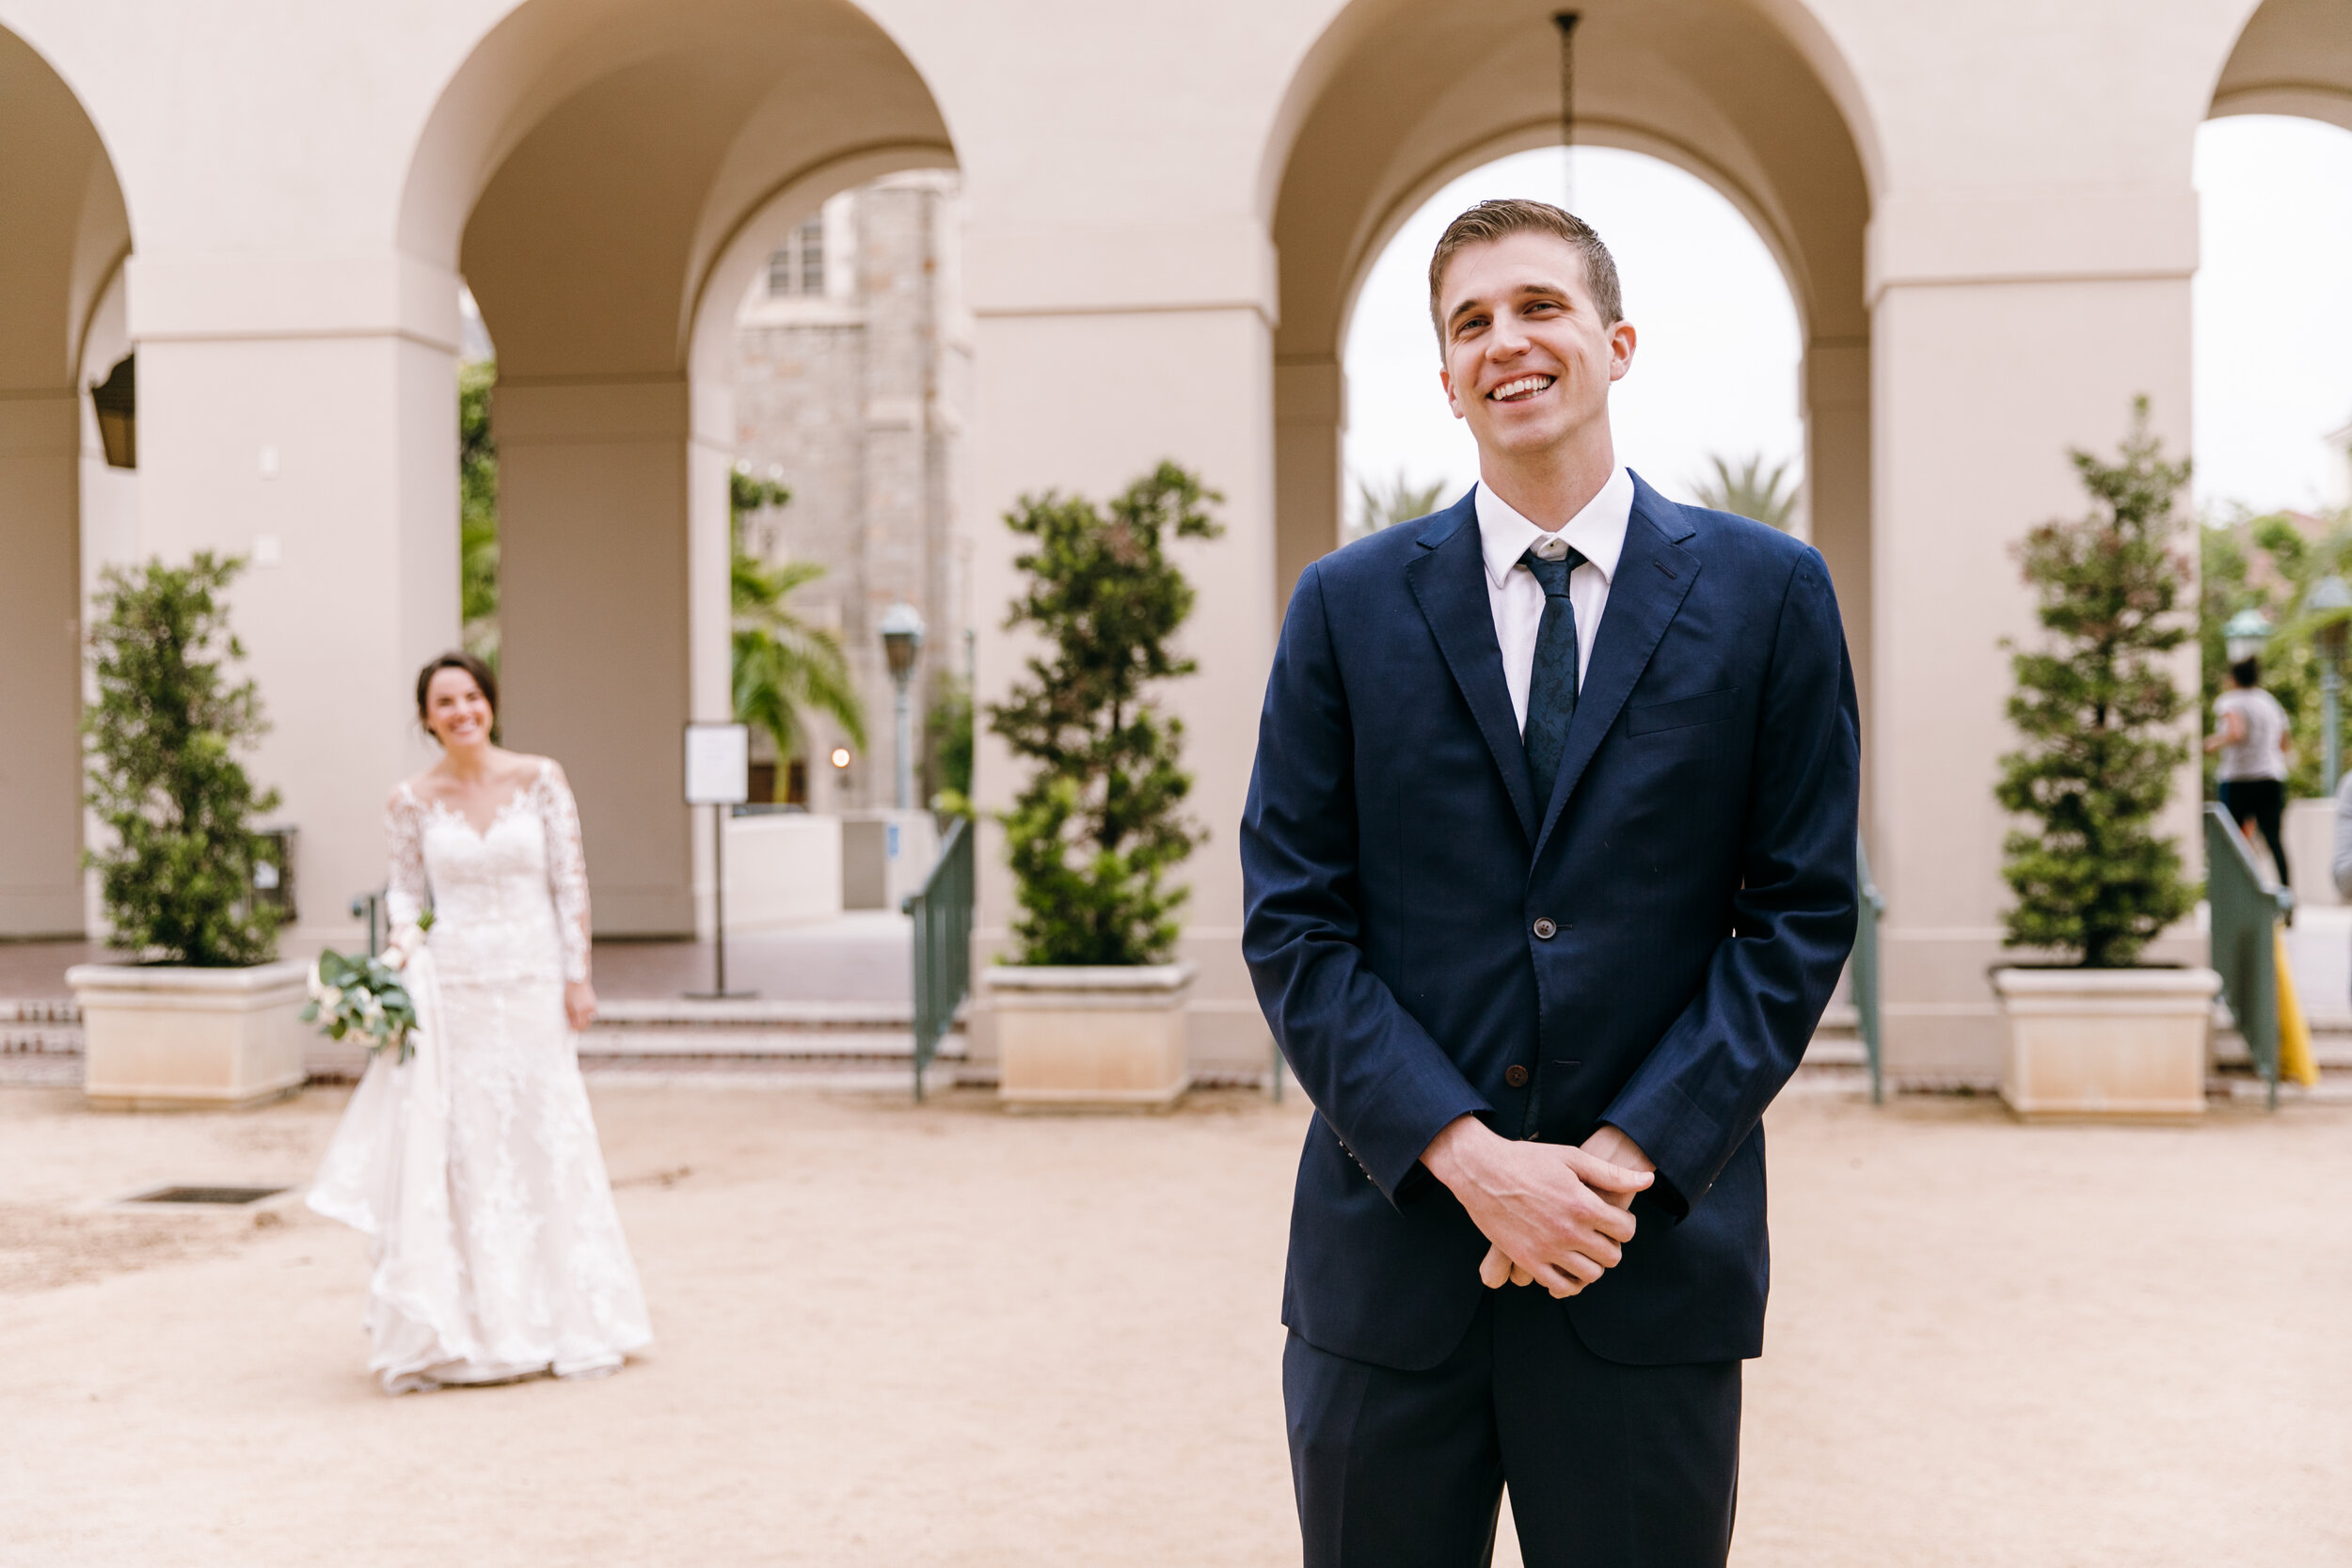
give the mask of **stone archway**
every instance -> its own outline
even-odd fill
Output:
[[[2317,119],[2352,131],[2352,11],[2328,0],[2264,0],[2240,31],[2214,87],[2211,117],[2254,114],[2294,116]]]
[[[946,126],[920,76],[882,30],[846,1],[633,3],[596,11],[534,0],[486,37],[448,88],[422,137],[403,204],[401,246],[413,257],[463,273],[501,355],[493,418],[501,445],[501,669],[510,743],[564,760],[591,838],[599,931],[678,936],[708,923],[697,905],[697,831],[681,806],[679,727],[690,719],[728,718],[727,474],[734,440],[724,360],[703,319],[729,315],[761,245],[835,190],[892,169],[953,163]]]
[[[2295,234],[2295,226],[2342,205],[2342,180],[2315,179],[2298,156],[2343,138],[2352,128],[2352,9],[2309,0],[2265,0],[2246,20],[2219,70],[2195,146],[2200,225],[2199,274],[2193,297],[2196,473],[2201,510],[2210,518],[2285,510],[2323,535],[2330,507],[2308,498],[2323,453],[2341,464],[2340,437],[2323,437],[2352,407],[2341,356],[2340,285],[2325,268],[2336,247]],[[2287,858],[2296,894],[2309,906],[2341,903],[2329,874],[2334,821],[2314,714],[2306,709],[2288,788]],[[2296,705],[2292,673],[2282,685],[2265,658],[2265,682]],[[2243,116],[2271,120],[2265,127],[2244,123]]]
[[[80,532],[85,467],[102,465],[86,392],[111,366],[114,332],[92,332],[110,293],[119,315],[119,277],[132,241],[128,214],[109,154],[73,91],[36,51],[13,34],[0,29],[0,227],[8,240],[0,249],[0,937],[79,935],[83,930],[79,655],[83,601]],[[105,363],[88,359],[94,341]]]
[[[1362,276],[1405,215],[1454,175],[1505,153],[1557,139],[1558,61],[1551,4],[1518,3],[1468,9],[1391,0],[1359,0],[1335,21],[1294,86],[1266,169],[1267,203],[1280,266],[1280,325],[1276,336],[1278,592],[1282,597],[1307,563],[1337,544],[1342,494],[1338,440],[1345,420],[1340,358],[1348,312]],[[1706,180],[1743,212],[1781,263],[1804,328],[1805,467],[1815,539],[1835,572],[1867,706],[1870,636],[1869,319],[1864,293],[1864,244],[1871,199],[1864,135],[1856,134],[1809,46],[1743,0],[1685,0],[1646,6],[1605,2],[1585,7],[1577,35],[1579,139],[1658,155]]]

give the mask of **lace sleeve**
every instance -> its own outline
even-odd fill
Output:
[[[566,982],[581,982],[591,979],[591,911],[583,847],[576,802],[561,768],[550,761],[542,776],[541,811],[547,837],[549,889],[555,907]]]
[[[389,850],[387,888],[387,913],[389,932],[396,932],[416,921],[426,905],[428,887],[422,847],[423,814],[405,785],[396,788],[387,805],[385,820]]]

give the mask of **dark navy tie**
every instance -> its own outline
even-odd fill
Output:
[[[1586,559],[1571,546],[1557,561],[1546,561],[1530,548],[1521,559],[1542,587],[1546,597],[1534,650],[1522,737],[1539,821],[1548,812],[1577,700],[1580,655],[1578,633],[1568,585],[1573,569]]]

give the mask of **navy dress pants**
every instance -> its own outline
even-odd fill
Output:
[[[1440,1365],[1423,1371],[1396,1370],[1323,1352],[1292,1334],[1284,1356],[1284,1392],[1306,1568],[1478,1568],[1490,1562],[1502,1488],[1507,1482],[1523,1558],[1530,1568],[1721,1568],[1728,1553],[1736,1489],[1741,1373],[1739,1361],[1652,1367],[1604,1362],[1585,1349],[1560,1305],[1540,1288],[1526,1285],[1488,1292],[1461,1345]]]

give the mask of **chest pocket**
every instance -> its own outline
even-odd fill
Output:
[[[1635,736],[1707,724],[1731,718],[1736,711],[1740,689],[1734,687],[1677,699],[1629,706],[1627,712],[1627,734]]]

